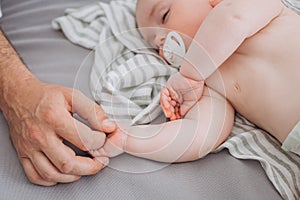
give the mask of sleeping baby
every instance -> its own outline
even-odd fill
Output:
[[[106,143],[102,149],[92,151],[92,156],[115,156],[125,151],[130,154],[154,160],[165,162],[179,162],[199,159],[215,149],[226,140],[232,128],[235,110],[252,122],[272,135],[280,141],[284,150],[293,152],[300,155],[300,70],[299,66],[300,42],[297,38],[300,32],[300,16],[284,6],[280,0],[222,0],[137,0],[136,16],[137,24],[143,37],[169,64],[180,67],[179,72],[171,76],[166,85],[161,92],[161,104],[165,114],[171,121],[162,124],[134,126],[130,127],[120,125],[118,130],[109,136]]]

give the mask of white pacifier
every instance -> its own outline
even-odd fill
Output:
[[[181,36],[176,32],[173,31],[169,33],[168,34],[165,41],[165,42],[163,46],[163,55],[167,62],[173,66],[178,67],[180,67],[183,61],[183,59],[186,53],[185,45],[183,40]]]

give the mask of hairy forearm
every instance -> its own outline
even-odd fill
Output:
[[[4,110],[7,105],[7,102],[11,100],[11,95],[15,94],[15,93],[18,88],[19,90],[22,83],[26,83],[26,80],[31,79],[33,78],[32,74],[27,69],[18,55],[8,40],[5,36],[1,29],[0,30],[0,109]]]
[[[244,40],[252,36],[271,22],[274,18],[278,16],[284,7],[279,0],[267,0],[263,1],[255,0],[251,1],[245,0],[234,1],[236,0],[224,0],[213,9],[200,26],[190,46],[186,55],[185,60],[180,70],[182,74],[195,80],[203,80],[210,76],[215,70],[237,50]]]

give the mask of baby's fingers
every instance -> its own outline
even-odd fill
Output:
[[[169,89],[169,95],[171,99],[171,100],[177,104],[177,103],[181,104],[183,101],[182,95],[176,92],[174,89],[170,88]]]
[[[170,118],[171,115],[172,105],[170,102],[171,102],[171,98],[169,96],[169,92],[167,88],[163,88],[161,91],[160,95],[161,95],[160,99],[160,103],[162,107],[164,113],[167,118]]]
[[[181,119],[181,115],[180,110],[181,108],[179,104],[175,107],[175,113],[174,114],[176,118],[176,120]]]
[[[214,7],[219,4],[222,0],[210,0],[210,3],[212,7]]]

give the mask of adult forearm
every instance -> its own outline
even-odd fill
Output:
[[[19,89],[20,85],[28,80],[33,78],[33,76],[26,67],[8,40],[5,36],[1,29],[0,30],[0,109],[4,110],[7,105],[7,103],[16,90]]]

